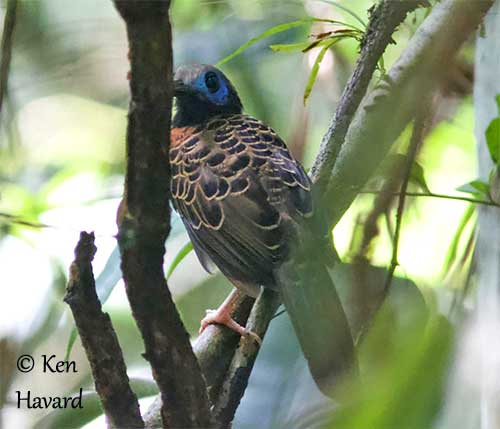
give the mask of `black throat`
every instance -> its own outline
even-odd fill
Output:
[[[193,126],[201,124],[216,116],[224,114],[242,114],[242,107],[241,102],[232,103],[222,106],[214,105],[213,103],[209,103],[196,97],[188,95],[176,96],[176,105],[177,109],[172,124],[173,127],[178,127]]]

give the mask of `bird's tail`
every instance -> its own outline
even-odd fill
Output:
[[[276,280],[281,293],[283,302],[292,322],[303,352],[308,362],[311,373],[316,383],[325,395],[331,395],[333,386],[341,376],[357,371],[357,361],[352,336],[345,313],[335,287],[326,267],[324,255],[320,254],[322,246],[314,247],[314,243],[309,242],[294,249],[288,262],[284,263],[276,274]],[[306,243],[300,239],[301,244]]]

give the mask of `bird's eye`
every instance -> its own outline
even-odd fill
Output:
[[[205,76],[205,84],[208,90],[212,93],[216,92],[219,88],[219,80],[217,76],[214,72],[207,72]]]

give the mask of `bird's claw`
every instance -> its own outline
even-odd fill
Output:
[[[208,325],[215,324],[224,325],[233,331],[237,333],[242,337],[246,339],[250,339],[256,342],[260,347],[262,343],[262,339],[258,335],[252,331],[242,326],[235,321],[228,312],[217,310],[206,310],[206,316],[202,320],[200,324],[199,335],[205,330]]]

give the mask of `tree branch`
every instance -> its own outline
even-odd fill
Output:
[[[94,257],[96,250],[93,233],[81,232],[79,241],[75,249],[75,259],[70,268],[70,276],[64,301],[70,306],[85,351],[90,364],[97,391],[110,426],[114,428],[141,428],[145,425],[140,414],[137,398],[130,387],[125,364],[120,346],[108,314],[102,312],[100,303],[96,293],[94,276],[91,263]]]
[[[232,384],[229,380],[237,375],[235,368],[247,366],[242,375],[238,380],[240,388],[236,389],[237,403],[230,406],[237,406],[246,388],[251,371],[250,362],[254,362],[260,348],[245,341],[241,341],[241,337],[225,327],[210,324],[198,338],[194,345],[194,349],[207,383],[209,394],[213,404],[219,404],[220,410],[224,409],[223,417],[227,420],[228,416],[236,411],[236,408],[229,410],[228,397],[224,393],[223,387]],[[237,322],[257,333],[264,339],[265,330],[274,316],[278,304],[276,303],[277,295],[272,293],[261,294],[253,307],[254,299],[249,297],[242,297],[241,301],[236,304],[233,317]],[[160,413],[161,401],[158,397],[144,416],[147,428],[154,428],[160,425]],[[247,322],[251,310],[253,314]],[[226,399],[221,399],[224,394]]]
[[[17,4],[17,0],[8,0],[4,21],[1,45],[0,76],[0,118],[2,110],[3,101],[7,91],[13,42],[13,36],[16,22]]]
[[[145,344],[145,358],[149,361],[162,398],[162,422],[164,427],[211,427],[211,416],[205,383],[185,329],[173,301],[165,280],[163,269],[164,245],[170,229],[170,212],[168,203],[170,176],[168,157],[172,93],[172,51],[168,1],[115,1],[116,8],[126,22],[131,66],[130,80],[131,98],[128,118],[127,139],[127,167],[124,198],[120,208],[118,241],[122,258],[122,268],[128,299]]]
[[[225,376],[238,346],[241,337],[233,331],[222,326],[214,325],[209,325],[197,339],[193,346],[196,355],[207,384],[208,392],[212,403],[216,402],[222,386]],[[242,296],[236,304],[232,315],[234,319],[243,326],[247,325],[247,321],[255,301],[252,297]]]
[[[422,87],[432,92],[446,75],[448,69],[442,65],[451,63],[463,43],[478,26],[494,0],[469,1],[459,0],[444,0],[437,4],[410,41],[408,46],[389,72],[385,80],[380,84],[367,96],[358,110],[350,126],[343,145],[335,161],[332,174],[324,197],[326,201],[334,202],[327,209],[331,226],[335,225],[371,176],[404,128],[414,116],[417,104],[422,96]]]
[[[404,20],[407,14],[415,9],[424,2],[420,0],[397,1],[389,0],[384,0],[372,10],[370,20],[363,40],[361,44],[361,50],[353,73],[344,90],[334,117],[327,132],[323,138],[319,152],[311,171],[311,175],[319,195],[323,195],[328,185],[333,166],[344,141],[350,124],[365,94],[378,63],[388,44],[392,42],[392,35]]]
[[[255,340],[242,337],[238,348],[235,353],[228,370],[218,399],[214,406],[214,417],[219,427],[224,428],[229,427],[234,417],[237,408],[246,389],[260,346]],[[279,295],[271,290],[263,289],[260,295],[257,299],[253,307],[246,326],[251,331],[263,339],[270,322],[281,302]]]
[[[481,199],[451,195],[435,193],[431,192],[406,192],[405,196],[414,197],[428,197],[435,198],[452,200],[457,201],[470,202],[470,203],[483,205],[496,207],[500,207],[500,205],[492,201]],[[377,194],[383,191],[380,190],[362,190],[359,194]],[[393,193],[394,197],[398,195],[398,193]]]
[[[216,403],[224,378],[238,346],[240,340],[240,336],[226,327],[218,325],[209,325],[197,339],[193,346],[197,358],[201,369],[206,381],[209,395],[212,403]],[[247,324],[247,320],[255,300],[247,296],[242,296],[240,301],[236,303],[232,316],[237,322],[243,326]],[[144,417],[147,428],[153,428],[161,425],[160,415],[161,403],[161,399],[158,397],[155,402],[151,405]],[[268,319],[271,320],[272,316],[271,314]]]

